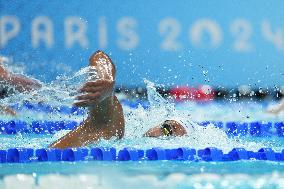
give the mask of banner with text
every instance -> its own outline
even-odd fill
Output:
[[[0,0],[0,55],[12,57],[16,63],[24,64],[28,73],[46,81],[54,80],[58,74],[70,74],[87,65],[89,56],[98,49],[103,50],[112,57],[117,67],[117,85],[123,85],[130,86],[143,84],[143,78],[165,85],[187,84],[192,86],[202,84],[207,84],[215,86],[234,86],[238,85],[267,86],[284,85],[284,1],[280,0],[270,1],[259,0],[241,1],[229,1],[225,0],[213,1],[181,0],[177,1],[165,0],[124,1],[84,0],[80,1],[74,0],[65,1],[45,0],[40,1],[32,0],[27,2],[23,0],[13,1]]]

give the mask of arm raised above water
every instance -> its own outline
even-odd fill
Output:
[[[82,107],[89,107],[88,118],[79,126],[75,130],[71,131],[49,146],[53,148],[58,148],[77,147],[84,146],[95,142],[101,138],[108,139],[115,136],[121,139],[124,135],[124,119],[122,107],[119,101],[114,95],[115,71],[115,67],[110,58],[106,54],[101,51],[98,51],[92,55],[89,61],[89,66],[92,66],[96,69],[99,79],[95,81],[90,81],[85,83],[84,85],[79,91],[83,93],[83,94],[77,97],[78,101],[74,103],[75,106]]]

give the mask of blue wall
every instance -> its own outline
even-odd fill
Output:
[[[91,0],[71,0],[65,1],[49,0],[12,1],[0,0],[0,49],[0,54],[13,57],[16,62],[24,62],[27,66],[28,72],[35,75],[41,79],[49,81],[54,79],[60,73],[77,70],[87,64],[89,55],[97,49],[104,50],[111,55],[118,68],[117,84],[130,85],[139,85],[143,83],[142,78],[146,78],[156,82],[168,85],[175,84],[187,84],[191,85],[206,84],[217,86],[233,86],[245,84],[250,84],[254,86],[266,86],[283,85],[284,77],[284,1],[280,0],[269,1],[261,0],[242,1],[224,0],[215,1],[185,0],[142,0],[121,1]]]

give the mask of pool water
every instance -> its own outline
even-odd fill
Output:
[[[81,162],[51,162],[0,164],[0,188],[16,188],[20,185],[24,188],[93,188],[187,188],[283,188],[284,184],[284,162],[274,162],[266,161],[251,160],[247,161],[227,162],[180,161],[160,161],[118,162],[87,161]],[[126,135],[124,139],[120,140],[113,139],[109,141],[102,140],[95,144],[90,145],[90,147],[101,146],[121,149],[125,147],[135,147],[141,149],[145,149],[156,147],[172,148],[185,146],[200,149],[211,146],[217,147],[226,152],[235,147],[242,147],[248,150],[256,151],[263,147],[269,147],[277,151],[284,149],[284,138],[275,136],[265,137],[239,136],[228,136],[224,131],[212,126],[203,127],[199,126],[198,135],[194,137],[167,138],[148,138],[142,137],[143,132],[152,126],[143,124],[143,117],[149,119],[157,109],[147,110],[142,108],[134,109],[124,106],[124,112],[127,118]],[[44,148],[53,141],[68,131],[60,131],[54,134],[32,134],[0,135],[1,141],[1,149],[6,149],[15,147]],[[178,111],[184,112],[188,111],[188,106],[206,114],[208,108],[216,109],[215,114],[221,114],[217,108],[225,106],[222,104],[214,103],[208,104],[181,104],[176,107]],[[42,119],[40,113],[32,116],[31,112],[21,112],[22,117],[26,117],[26,121]],[[56,117],[56,120],[61,120],[70,119],[78,121],[84,120],[84,116],[66,115]],[[248,113],[253,117],[258,115],[252,113],[263,104],[254,104]],[[229,104],[225,107],[233,112],[242,106]],[[213,112],[207,115],[208,120],[218,120],[215,116]],[[149,120],[153,125],[160,120]],[[275,122],[281,119],[274,118]],[[256,116],[255,120],[261,120]],[[241,120],[241,116],[236,120]],[[262,120],[270,120],[270,118]]]
[[[252,188],[284,188],[284,162],[277,162],[250,160],[248,161],[226,162],[179,161],[104,162],[100,161],[66,162],[51,162],[0,164],[0,188],[18,188],[20,184],[24,188],[134,188]],[[203,149],[207,147],[217,147],[226,153],[236,147],[241,147],[247,150],[257,151],[264,147],[271,148],[278,152],[284,150],[284,138],[276,135],[265,137],[239,136],[228,136],[225,131],[212,125],[201,127],[196,123],[203,121],[240,121],[244,122],[261,121],[283,121],[283,115],[275,116],[265,113],[267,104],[250,101],[236,102],[232,101],[226,102],[217,102],[201,103],[188,102],[177,104],[163,98],[157,93],[153,83],[145,81],[147,89],[148,99],[150,106],[146,109],[140,106],[134,109],[124,104],[123,106],[126,123],[125,137],[121,140],[113,139],[107,141],[101,140],[88,147],[114,147],[119,150],[128,147],[147,149],[154,147],[172,148],[187,147],[198,149]],[[74,99],[74,89],[78,88],[78,78],[67,78],[61,77],[56,81],[46,85],[41,89],[28,94],[19,94],[3,100],[2,103],[9,105],[27,100],[36,103],[44,101],[56,105],[71,105]],[[54,134],[32,134],[0,135],[0,149],[5,149],[17,147],[37,148],[45,148],[52,142],[62,136],[69,131],[60,131]],[[187,120],[188,124],[194,127],[187,136],[172,138],[147,138],[142,135],[150,128],[166,120],[173,118]],[[74,120],[78,122],[82,122],[87,115],[70,115],[54,113],[35,112],[31,110],[20,110],[16,118],[29,123],[35,120]],[[14,117],[2,116],[1,120],[15,119]],[[117,95],[123,102],[123,96]]]

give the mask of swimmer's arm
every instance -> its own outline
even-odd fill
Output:
[[[99,134],[100,133],[94,133],[92,128],[91,121],[88,119],[75,129],[68,133],[64,136],[59,139],[50,145],[49,144],[49,148],[55,148],[62,149],[70,147],[79,147],[84,146],[90,143],[90,141],[94,142],[98,141],[100,137]]]
[[[103,130],[105,134],[104,138],[111,138],[112,136],[116,136],[120,138],[124,137],[124,128],[125,124],[122,106],[117,98],[114,94],[114,81],[106,79],[102,79],[92,82],[88,82],[79,90],[84,94],[77,97],[78,102],[75,102],[74,105],[80,107],[89,107],[89,116],[91,119],[92,123],[95,127],[93,128],[99,128]]]
[[[101,138],[105,139],[109,139],[114,136],[117,136],[118,138],[122,138],[124,134],[124,120],[122,107],[116,96],[113,95],[113,82],[106,80],[100,80],[93,82],[87,82],[80,91],[85,93],[77,98],[79,101],[74,103],[75,106],[82,107],[89,107],[89,114],[87,120],[82,123],[79,127],[72,131],[67,134],[49,146],[49,147],[62,149],[70,147],[76,147],[85,146],[91,143],[95,143]]]
[[[41,84],[35,80],[29,78],[21,75],[9,74],[6,79],[5,82],[9,85],[10,85],[14,86],[17,91],[22,92],[26,91],[30,91],[34,89],[37,89],[41,87]]]
[[[14,86],[16,90],[17,90],[20,92],[29,91],[34,89],[39,88],[41,87],[40,83],[35,80],[33,80],[24,76],[20,75],[15,75],[17,74],[10,73],[6,70],[5,70],[3,66],[0,65],[0,80],[1,80],[3,84],[8,85]]]
[[[84,121],[81,125],[53,143],[48,147],[53,148],[57,148],[62,149],[70,147],[78,147],[85,146],[89,144],[97,142],[101,138],[105,139],[109,139],[112,137],[117,136],[118,138],[122,138],[124,134],[124,119],[121,105],[115,96],[112,96],[107,98],[103,101],[96,107],[90,108],[90,112],[88,117],[86,121]]]
[[[109,57],[101,51],[98,51],[92,55],[89,62],[89,66],[94,66],[100,79],[95,81],[90,81],[84,84],[84,86],[80,89],[81,95],[77,97],[78,101],[74,103],[75,106],[82,107],[88,107],[89,111],[87,120],[79,126],[76,130],[72,131],[54,143],[49,146],[55,148],[62,148],[83,146],[97,141],[101,138],[108,139],[116,135],[118,138],[122,138],[124,134],[124,117],[122,107],[120,103],[114,94],[115,72],[116,70],[114,65]],[[104,59],[107,61],[100,61]]]
[[[57,148],[61,149],[73,147],[78,147],[85,146],[89,144],[97,142],[101,138],[105,139],[109,139],[115,136],[119,138],[122,138],[124,134],[124,119],[122,107],[115,95],[114,97],[112,90],[114,84],[108,81],[99,80],[94,82],[87,82],[81,90],[88,93],[78,97],[79,101],[74,103],[75,106],[82,107],[89,107],[89,114],[87,120],[85,121],[78,127],[53,143],[48,147],[53,148]]]

